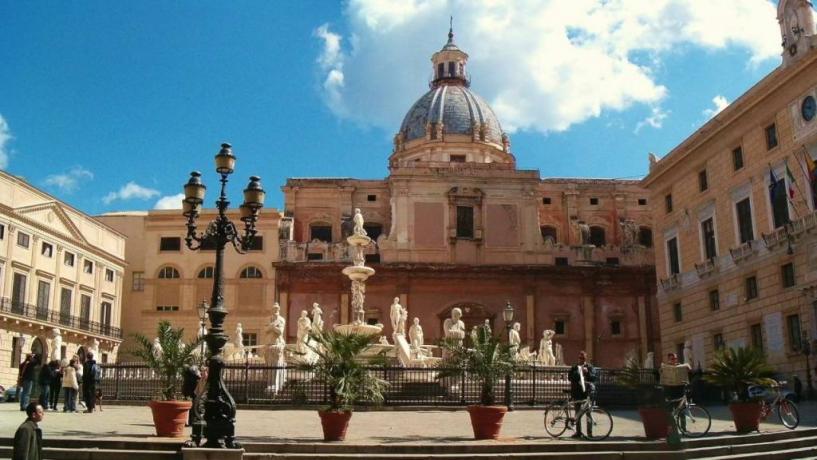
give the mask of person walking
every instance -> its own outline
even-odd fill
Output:
[[[12,460],[38,460],[42,459],[42,431],[37,424],[44,419],[44,409],[38,402],[31,402],[26,406],[25,411],[27,415],[26,419],[17,429],[14,436],[12,456]]]
[[[76,362],[73,358],[63,369],[62,387],[64,390],[64,399],[63,412],[77,412],[76,405],[76,400],[78,388],[79,388],[77,376]]]
[[[77,382],[79,386],[77,397],[77,403],[83,407],[83,408],[87,408],[83,399],[84,397],[83,386],[83,382],[84,362],[80,359],[78,355],[75,355],[75,365],[76,372]]]
[[[38,355],[29,353],[26,357],[25,361],[19,366],[18,379],[20,410],[25,411],[30,401],[30,397],[37,377],[36,368],[39,363],[39,359]]]
[[[92,413],[95,407],[96,393],[96,386],[99,382],[101,373],[99,367],[94,358],[93,352],[88,352],[85,363],[83,365],[83,397],[86,407],[85,413]]]
[[[570,383],[571,400],[576,401],[581,401],[590,397],[594,392],[595,388],[594,383],[597,378],[596,368],[587,362],[587,356],[585,351],[580,351],[577,360],[577,364],[573,365],[568,373],[568,379]],[[576,423],[576,431],[572,437],[579,438],[583,437],[582,430],[578,415],[583,402],[576,402],[574,405],[575,414],[577,418]],[[587,428],[590,429],[589,423]]]
[[[57,405],[62,387],[62,367],[60,361],[54,359],[51,363],[52,368],[54,372],[54,376],[51,382],[49,403],[49,408],[52,410],[57,410]]]
[[[47,411],[49,407],[51,385],[56,375],[56,373],[53,367],[53,363],[46,364],[43,364],[40,369],[39,374],[38,382],[40,390],[39,399],[40,403],[45,411]]]

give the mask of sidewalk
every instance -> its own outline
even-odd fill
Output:
[[[384,411],[356,412],[352,418],[347,436],[347,443],[367,444],[437,443],[474,442],[467,412],[463,409],[458,411]],[[104,411],[91,414],[48,412],[40,425],[45,439],[59,438],[181,442],[189,437],[189,427],[185,439],[155,438],[150,409],[145,406],[105,406]],[[236,433],[239,440],[245,442],[318,442],[322,440],[321,426],[315,409],[303,410],[239,410],[237,416]],[[506,414],[500,442],[572,442],[565,439],[553,440],[544,432],[542,410],[523,409]],[[614,427],[610,440],[643,440],[643,428],[635,410],[613,410]],[[1,403],[0,408],[0,437],[12,437],[25,416],[16,403]],[[724,406],[709,407],[713,420],[710,435],[733,434],[734,427],[728,409]],[[817,402],[800,403],[801,427],[817,427]],[[761,432],[786,430],[772,414],[767,423],[761,424]]]

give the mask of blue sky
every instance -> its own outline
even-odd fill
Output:
[[[456,41],[471,57],[472,88],[492,105],[510,134],[519,169],[538,169],[543,177],[640,177],[647,171],[647,152],[663,155],[708,119],[718,97],[723,107],[780,64],[774,4],[764,0],[721,0],[737,10],[728,20],[698,0],[614,0],[489,2],[457,0],[234,2],[20,2],[0,0],[0,166],[88,213],[151,209],[163,198],[178,194],[191,169],[202,170],[213,192],[216,183],[211,160],[222,141],[230,141],[239,160],[232,188],[237,201],[249,175],[259,174],[268,193],[268,206],[283,207],[281,188],[287,177],[317,176],[386,177],[392,137],[409,106],[426,91],[430,55],[445,43],[449,13],[455,16]]]

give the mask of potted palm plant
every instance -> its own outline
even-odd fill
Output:
[[[458,342],[450,341],[442,341],[442,347],[447,351],[446,357],[441,361],[437,379],[460,377],[465,374],[467,378],[478,382],[480,389],[480,404],[467,407],[471,421],[475,439],[494,439],[498,438],[507,406],[496,406],[495,389],[498,381],[514,370],[514,364],[509,345],[500,343],[484,326],[479,326],[472,339],[472,348],[467,348]]]
[[[161,321],[157,328],[157,336],[153,341],[140,334],[134,335],[136,346],[132,354],[147,364],[161,379],[161,387],[155,399],[150,401],[149,406],[152,411],[157,436],[178,437],[183,436],[183,431],[192,402],[180,399],[180,388],[182,377],[182,372],[185,366],[193,364],[196,360],[195,352],[200,343],[201,338],[188,343],[183,342],[183,328],[174,329],[168,321]]]
[[[760,420],[761,406],[760,401],[750,398],[747,388],[752,385],[771,385],[775,383],[769,376],[773,374],[773,370],[768,364],[762,351],[753,347],[726,348],[718,352],[711,368],[705,379],[710,382],[719,386],[732,393],[733,399],[729,406],[738,433],[745,433],[758,430]]]
[[[638,409],[644,429],[646,437],[650,439],[666,438],[669,433],[669,415],[659,387],[652,383],[645,383],[643,378],[645,369],[640,364],[636,356],[630,356],[618,377],[618,383],[637,392],[638,400]]]
[[[384,399],[383,392],[388,383],[384,380],[378,378],[370,372],[361,356],[370,346],[377,342],[378,336],[354,333],[345,334],[333,331],[319,331],[310,334],[309,348],[316,354],[317,358],[314,363],[301,365],[302,369],[312,372],[316,380],[327,386],[329,406],[325,409],[319,410],[325,441],[344,441],[354,404],[359,401],[368,401],[379,405]]]

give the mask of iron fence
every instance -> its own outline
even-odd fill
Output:
[[[328,404],[328,390],[324,383],[316,379],[312,372],[294,367],[274,367],[247,363],[227,365],[224,372],[224,381],[236,402],[241,404],[298,406],[323,405]],[[389,382],[384,394],[386,406],[459,406],[480,403],[480,383],[464,373],[458,377],[438,378],[439,369],[427,368],[378,367],[367,368],[377,377]],[[540,406],[566,397],[565,392],[570,386],[567,376],[568,368],[522,367],[515,370],[510,380],[514,406]],[[130,401],[150,400],[158,394],[161,388],[161,377],[143,364],[102,364],[102,380],[99,386],[107,399]],[[639,392],[618,383],[619,369],[599,369],[597,385],[597,401],[604,406],[635,406],[638,402]],[[497,404],[504,404],[505,380],[499,378],[494,389]],[[653,370],[643,370],[641,378],[645,385],[658,384]]]

